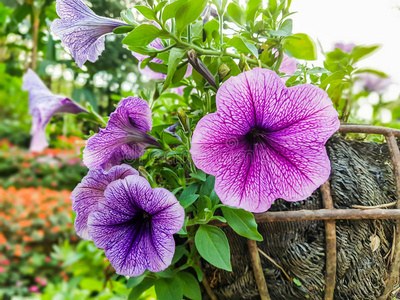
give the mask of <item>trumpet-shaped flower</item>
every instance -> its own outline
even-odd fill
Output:
[[[56,10],[58,15],[61,19],[55,19],[51,25],[51,31],[60,38],[63,46],[67,47],[70,51],[72,56],[79,67],[82,68],[83,64],[87,61],[95,62],[105,49],[105,35],[112,32],[115,28],[128,25],[124,22],[104,17],[98,16],[80,0],[56,0]]]
[[[48,145],[46,140],[45,129],[52,116],[57,113],[69,113],[76,114],[82,112],[87,112],[86,110],[70,99],[65,96],[55,95],[49,90],[35,73],[35,72],[29,69],[23,77],[23,85],[22,89],[29,92],[29,112],[32,117],[32,124],[31,131],[32,137],[30,147],[30,151],[39,152],[44,150]]]
[[[130,175],[139,175],[139,173],[129,165],[123,164],[124,165],[115,166],[107,172],[101,169],[95,169],[89,170],[88,174],[87,174],[71,193],[72,209],[76,211],[75,228],[77,235],[86,240],[91,240],[87,227],[88,219],[89,214],[96,208],[99,202],[105,199],[104,192],[108,185],[115,180],[122,179]]]
[[[203,171],[216,177],[215,190],[223,203],[253,212],[263,212],[268,210],[274,200],[280,198],[290,201],[304,200],[330,176],[330,163],[324,145],[327,140],[339,127],[338,115],[325,91],[315,86],[308,84],[287,88],[274,71],[256,68],[227,80],[219,89],[216,96],[217,112],[205,116],[199,121],[193,135],[191,153],[195,165]]]
[[[114,181],[108,185],[104,193],[105,200],[100,201],[94,211],[89,214],[88,231],[96,246],[105,250],[106,256],[118,274],[128,276],[137,276],[141,274],[147,269],[153,272],[157,272],[166,269],[171,263],[174,254],[175,246],[173,234],[179,231],[184,224],[185,213],[183,208],[172,193],[165,189],[161,188],[152,189],[147,181],[139,176],[127,176],[126,178]]]
[[[147,134],[147,131],[150,131],[152,127],[151,111],[146,101],[136,97],[127,97],[120,101],[115,111],[111,114],[107,125],[105,129],[101,129],[98,133],[88,139],[87,144],[83,152],[83,161],[86,166],[91,169],[100,167],[106,170],[110,169],[112,166],[120,164],[125,159],[136,159],[141,157],[145,151],[145,147],[151,144],[158,146],[158,144],[154,138]]]

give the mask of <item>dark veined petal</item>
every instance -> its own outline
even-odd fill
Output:
[[[88,174],[87,174],[71,193],[72,209],[77,212],[75,220],[75,228],[77,235],[86,240],[92,240],[88,233],[87,227],[88,217],[90,213],[96,208],[98,203],[104,198],[104,192],[108,185],[115,180],[122,179],[130,175],[139,175],[138,171],[137,171],[130,166],[125,164],[121,164],[123,165],[115,166],[107,172],[102,169],[95,169],[89,170]]]
[[[147,269],[153,272],[157,272],[166,269],[171,262],[175,248],[173,236],[183,225],[185,213],[173,194],[163,188],[151,189],[150,184],[143,178],[139,176],[129,176],[124,179],[115,181],[108,186],[105,192],[105,200],[101,201],[96,209],[89,215],[89,232],[96,246],[105,250],[105,254],[118,274],[128,276],[137,276],[141,274]]]
[[[61,39],[63,46],[67,47],[70,51],[72,56],[81,69],[83,65],[87,60],[95,62],[104,50],[105,35],[112,32],[115,28],[127,25],[124,22],[108,18],[98,16],[80,0],[56,0],[56,10],[58,15],[61,19],[54,20],[51,26],[51,31]]]
[[[304,200],[330,176],[330,163],[324,145],[327,140],[339,127],[338,115],[326,93],[313,85],[301,85],[291,88],[286,88],[276,73],[265,69],[256,68],[231,78],[222,85],[217,94],[217,113],[208,115],[200,120],[193,134],[191,153],[197,167],[216,177],[215,190],[224,204],[239,207],[254,212],[265,212],[276,198],[281,198],[290,201]]]
[[[118,105],[115,112],[110,115],[109,121],[105,129],[100,129],[99,133],[93,136],[87,141],[87,145],[83,152],[83,163],[91,169],[100,167],[107,169],[120,163],[125,159],[136,159],[141,157],[145,151],[145,147],[151,144],[158,145],[154,138],[147,134],[146,132],[151,130],[152,124],[151,111],[146,101],[136,97],[129,97],[121,100]]]

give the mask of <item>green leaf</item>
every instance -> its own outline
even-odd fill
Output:
[[[262,0],[248,0],[246,8],[246,22],[250,22],[248,21],[254,22],[255,17],[258,10],[262,5]]]
[[[251,239],[258,241],[263,241],[263,237],[257,230],[257,223],[255,222],[254,215],[250,212],[240,209],[225,206],[220,208],[221,209],[226,220],[233,230],[240,235],[245,237]]]
[[[354,59],[352,60],[353,64],[367,57],[377,50],[382,46],[379,45],[373,45],[369,46],[355,46],[349,55]]]
[[[174,255],[172,260],[171,265],[176,263],[177,262],[182,258],[184,254],[188,252],[186,249],[186,247],[182,245],[178,246],[176,246]]]
[[[379,77],[384,78],[388,78],[388,75],[385,73],[381,71],[373,69],[365,68],[360,68],[355,71],[354,74],[365,73],[370,73],[378,76]]]
[[[246,16],[245,13],[238,3],[234,2],[233,2],[228,5],[227,10],[228,15],[232,18],[234,22],[240,25],[244,25]]]
[[[255,56],[258,60],[259,55],[258,54],[258,50],[255,45],[251,44],[252,43],[245,42],[246,47],[247,47],[253,56]]]
[[[142,280],[143,281],[133,288],[132,289],[128,297],[128,300],[138,300],[143,293],[153,286],[157,279],[154,277],[146,277],[146,278]]]
[[[155,20],[156,19],[156,15],[154,11],[151,9],[145,6],[138,5],[134,7],[146,18],[151,20]]]
[[[190,0],[187,2],[178,9],[175,17],[176,23],[176,32],[179,33],[189,24],[195,21],[201,14],[204,10],[208,2],[208,0]]]
[[[130,46],[146,46],[151,43],[154,39],[161,35],[162,31],[160,29],[153,25],[146,24],[142,24],[129,33],[123,40],[122,43],[126,44]]]
[[[204,30],[206,34],[206,38],[208,43],[210,43],[213,39],[213,34],[215,31],[215,34],[219,36],[219,23],[216,19],[212,19],[204,25]],[[216,39],[217,41],[219,40],[217,39]]]
[[[162,9],[168,2],[168,0],[166,0],[161,2],[156,6],[155,11],[156,13],[162,10]]]
[[[287,35],[288,37],[292,32],[293,24],[292,19],[286,19],[281,25],[279,28],[279,30],[284,31]]]
[[[320,67],[315,67],[307,71],[308,74],[314,74],[327,73],[329,72],[325,69]]]
[[[179,272],[177,275],[182,284],[183,288],[183,295],[190,299],[196,300],[200,300],[202,299],[201,294],[201,292],[198,280],[191,274],[187,272]]]
[[[312,40],[307,34],[301,33],[297,33],[288,38],[285,39],[284,48],[290,52],[292,56],[299,59],[310,60],[317,60],[316,48],[315,44]]]
[[[200,189],[200,195],[203,196],[210,196],[212,192],[214,189],[215,181],[215,177],[211,175],[209,175],[206,180],[202,185]]]
[[[276,12],[278,7],[277,2],[276,0],[269,0],[268,3],[268,9],[272,15]]]
[[[198,189],[198,183],[195,183],[190,185],[181,193],[183,194],[181,194],[179,199],[181,200],[190,195],[192,195],[196,193]]]
[[[87,290],[92,292],[96,291],[98,292],[102,291],[103,287],[103,283],[97,279],[85,277],[80,281],[79,285],[82,289]]]
[[[157,297],[158,300],[182,300],[183,296],[183,289],[181,281],[177,278],[173,278],[162,278],[157,280],[155,284],[155,290]]]
[[[178,9],[189,0],[179,0],[174,2],[173,2],[165,7],[162,14],[162,19],[164,23],[169,19],[174,18],[176,15]]]
[[[204,171],[199,170],[198,169],[196,173],[190,173],[189,175],[192,177],[204,182],[207,178],[206,177],[206,173],[202,172]]]
[[[320,87],[324,89],[326,87],[334,81],[337,80],[342,80],[346,74],[344,71],[340,71],[340,70],[330,75],[321,82]]]
[[[115,28],[113,31],[114,34],[124,34],[132,31],[135,28],[132,26],[122,26]]]
[[[129,288],[132,288],[138,285],[145,279],[146,275],[146,273],[145,273],[141,275],[136,277],[130,277],[127,282],[126,286]]]
[[[163,91],[168,87],[179,64],[182,60],[185,55],[186,55],[186,51],[183,49],[178,48],[175,48],[171,49],[169,58],[168,63],[168,67],[167,76],[163,87]]]
[[[193,194],[195,195],[190,195],[184,198],[179,201],[182,207],[185,208],[189,207],[192,204],[198,199],[200,195],[198,194]]]
[[[195,244],[200,255],[207,261],[213,265],[217,267],[228,271],[232,271],[230,260],[230,249],[228,241],[226,236],[224,232],[220,229],[214,226],[206,225],[200,225],[200,226],[196,233],[195,238]]]
[[[247,42],[241,37],[235,36],[227,42],[227,46],[230,47],[234,47],[238,52],[246,54],[252,54],[258,58],[258,51],[256,47],[252,44]]]

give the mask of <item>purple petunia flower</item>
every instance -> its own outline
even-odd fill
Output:
[[[46,140],[45,129],[52,116],[57,113],[70,113],[75,114],[88,111],[86,110],[70,99],[64,96],[54,95],[44,84],[34,71],[33,72],[30,68],[23,77],[23,84],[22,89],[29,92],[29,113],[32,117],[32,124],[31,131],[32,137],[30,147],[30,151],[37,152],[43,151],[48,145]]]
[[[83,64],[87,61],[95,62],[105,49],[105,35],[112,32],[115,28],[128,25],[124,22],[104,17],[98,16],[80,0],[56,0],[56,10],[58,15],[61,19],[55,19],[51,25],[51,31],[61,39],[63,46],[67,47],[70,51],[72,56],[79,67],[82,68]]]
[[[355,46],[355,44],[354,43],[350,43],[346,44],[341,42],[340,43],[336,43],[334,44],[334,48],[338,48],[342,50],[343,52],[350,53],[352,51]]]
[[[175,246],[173,234],[179,231],[184,224],[185,213],[183,208],[172,193],[163,188],[151,188],[147,180],[139,176],[128,176],[124,179],[116,180],[108,185],[104,193],[105,200],[100,201],[95,209],[89,216],[88,231],[96,246],[105,250],[106,256],[118,274],[128,276],[137,276],[141,274],[147,269],[153,272],[157,272],[166,269],[171,263],[174,254]]]
[[[330,163],[324,145],[327,140],[339,127],[338,115],[325,91],[315,86],[307,84],[287,88],[275,72],[265,69],[256,68],[229,79],[219,88],[216,96],[217,112],[205,116],[199,121],[193,135],[191,152],[195,165],[203,171],[216,177],[215,190],[223,203],[253,212],[263,212],[268,210],[274,200],[280,198],[290,201],[304,200],[330,176]]]
[[[136,159],[141,157],[145,151],[145,147],[150,144],[158,146],[159,145],[154,138],[147,134],[147,131],[150,131],[152,127],[151,111],[146,101],[136,97],[127,97],[120,101],[115,111],[111,114],[107,125],[105,129],[100,129],[99,133],[89,138],[86,146],[83,152],[83,161],[86,166],[91,169],[100,167],[106,170],[110,169],[112,166],[120,164],[125,159]]]
[[[129,165],[123,164],[124,165],[115,166],[107,172],[101,169],[97,169],[89,170],[88,173],[71,193],[72,209],[76,211],[75,228],[77,235],[86,240],[92,240],[88,232],[87,225],[89,215],[97,206],[99,202],[105,199],[104,192],[108,185],[115,180],[122,179],[130,175],[139,175],[139,173]]]

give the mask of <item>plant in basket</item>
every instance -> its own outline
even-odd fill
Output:
[[[29,85],[32,79],[38,80],[30,69],[24,83],[29,93],[33,121],[32,134],[41,148],[45,145],[44,128],[54,113],[67,112],[97,124],[99,130],[91,133],[82,152],[83,163],[90,169],[71,193],[77,235],[102,249],[116,274],[130,289],[129,299],[139,299],[144,292],[153,287],[158,299],[384,299],[391,295],[399,278],[400,250],[398,244],[400,232],[398,211],[389,208],[397,205],[400,171],[400,155],[395,137],[400,136],[399,131],[380,127],[349,125],[361,99],[373,91],[380,94],[390,82],[383,72],[359,67],[359,61],[376,51],[379,45],[335,45],[333,50],[324,52],[323,67],[308,62],[317,59],[316,43],[305,33],[294,33],[289,1],[248,0],[245,7],[236,1],[205,0],[151,1],[121,13],[121,19],[111,19],[97,15],[81,0],[56,0],[57,18],[50,27],[81,69],[89,61],[94,64],[105,48],[104,36],[108,34],[124,35],[123,44],[139,61],[139,68],[151,81],[153,87],[122,97],[111,114],[105,118],[96,113],[90,105],[84,108],[65,96],[54,96],[43,84]],[[388,143],[355,142],[356,136],[347,133],[380,134],[386,136]],[[375,108],[376,115],[384,105],[380,101]]]

